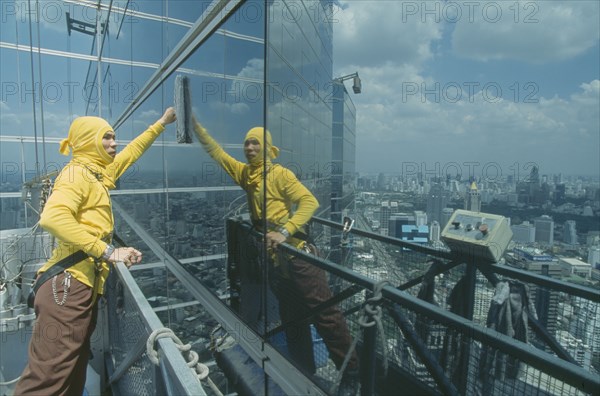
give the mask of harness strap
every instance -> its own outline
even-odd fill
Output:
[[[310,236],[308,234],[301,231],[297,231],[289,237],[294,238],[301,240],[314,244],[314,242]],[[259,230],[262,230],[263,222],[262,220],[252,220],[252,223],[253,227]],[[267,221],[267,228],[270,230],[278,230],[276,229],[280,227],[280,225]]]
[[[80,250],[64,258],[52,266],[37,277],[32,287],[33,292],[36,293],[42,285],[43,283],[64,271],[68,268],[85,259],[90,256],[81,250]]]

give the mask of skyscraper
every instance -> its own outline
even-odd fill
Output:
[[[414,211],[414,215],[415,223],[417,226],[423,225],[427,225],[428,223],[427,215],[425,212],[421,211]]]
[[[549,246],[553,245],[554,241],[554,221],[550,216],[546,215],[542,215],[542,216],[534,219],[535,233],[535,241],[541,244]]]
[[[560,278],[563,274],[558,260],[551,255],[540,253],[537,249],[529,248],[522,249],[514,249],[513,252],[517,260],[510,264],[539,275],[556,278]],[[550,334],[554,335],[557,329],[558,321],[559,292],[542,287],[532,287],[530,290],[532,300],[533,300],[539,320],[548,330]],[[547,348],[547,346],[542,347]]]
[[[430,241],[435,243],[440,241],[441,229],[440,225],[437,221],[433,221],[431,224],[430,231]]]
[[[444,228],[450,219],[453,213],[454,213],[454,209],[452,208],[447,207],[443,209],[442,208],[442,213],[440,222],[439,222],[442,229],[444,229]]]
[[[516,242],[526,243],[526,244],[535,242],[536,229],[532,223],[525,221],[521,224],[510,226],[513,233],[513,240]]]
[[[442,220],[442,211],[447,205],[449,201],[449,194],[440,183],[433,183],[428,193],[427,200],[427,206],[426,213],[427,211],[428,220],[432,222],[437,221],[441,224],[445,224]]]
[[[573,245],[577,245],[578,243],[578,238],[576,228],[576,222],[573,220],[566,220],[563,226],[563,241],[567,244]]]
[[[380,225],[380,232],[385,235],[389,235],[388,234],[389,219],[391,214],[390,202],[388,201],[383,201],[381,202],[379,219]]]
[[[600,268],[600,247],[596,246],[594,246],[589,248],[588,254],[588,258],[587,262],[593,267],[591,268]]]
[[[400,238],[400,239],[404,237],[403,231],[403,227],[407,225],[415,226],[415,217],[412,215],[404,213],[399,213],[390,216],[388,223],[388,235],[396,238]]]

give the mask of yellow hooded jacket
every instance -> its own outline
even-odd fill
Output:
[[[317,200],[311,192],[299,181],[292,171],[278,164],[273,164],[270,160],[276,158],[279,152],[278,148],[272,145],[270,133],[261,127],[256,127],[249,130],[244,141],[254,137],[261,143],[266,140],[268,158],[266,166],[268,170],[267,177],[266,218],[268,222],[278,226],[283,226],[292,236],[297,231],[302,230],[304,225],[309,221],[319,205]],[[195,131],[200,142],[208,153],[232,178],[239,185],[246,191],[252,221],[261,221],[262,217],[263,185],[263,156],[262,152],[250,163],[245,163],[235,159],[225,152],[221,146],[209,135],[207,131],[200,123],[195,122]],[[301,240],[296,239],[289,242],[297,247],[303,244]],[[293,205],[297,205],[296,210],[292,212]]]
[[[114,226],[109,190],[115,188],[115,182],[151,145],[154,141],[166,128],[158,121],[130,143],[113,158],[104,149],[102,140],[106,132],[114,130],[104,119],[96,117],[79,117],[73,121],[67,138],[61,142],[60,153],[68,155],[70,147],[73,151],[73,158],[61,171],[57,177],[51,194],[40,217],[40,225],[58,239],[58,243],[50,259],[38,272],[43,272],[62,259],[79,250],[84,250],[90,257],[76,264],[68,269],[74,278],[90,287],[97,285],[97,294],[103,294],[103,289],[109,270],[108,263],[102,261],[98,279],[96,279],[94,258],[100,258],[110,241]]]

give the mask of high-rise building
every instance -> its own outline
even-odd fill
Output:
[[[555,278],[562,278],[562,270],[558,260],[551,255],[543,253],[536,249],[530,248],[520,248],[518,249],[513,249],[512,254],[507,256],[507,263],[512,266],[540,275]],[[530,290],[532,300],[534,303],[539,320],[552,336],[554,335],[557,328],[558,319],[559,292],[555,290],[549,290],[543,287],[532,287]]]
[[[391,211],[390,202],[388,201],[382,201],[380,206],[379,217],[380,227],[380,232],[385,235],[388,235],[389,217],[390,219]]]
[[[565,201],[566,193],[566,186],[563,184],[558,184],[555,186],[554,197],[553,195],[554,201],[554,202],[559,203],[561,203]]]
[[[543,245],[551,246],[554,242],[554,222],[551,217],[546,215],[542,215],[542,216],[534,219],[535,233],[535,241]]]
[[[574,297],[573,302],[573,307],[578,313],[571,321],[569,329],[574,336],[580,339],[591,348],[591,352],[596,355],[600,354],[600,305],[589,300],[579,297]]]
[[[447,207],[442,210],[441,220],[440,221],[440,225],[442,229],[443,230],[447,224],[451,217],[454,212],[454,209],[452,208]]]
[[[337,223],[341,223],[344,217],[348,216],[354,219],[355,187],[355,156],[356,110],[342,79],[335,79],[333,84],[332,105],[332,149],[331,156],[332,160],[331,173],[331,203],[330,216],[331,220]],[[331,239],[331,244],[333,248],[330,255],[332,261],[338,263],[347,263],[347,249],[341,248],[341,234],[332,232]],[[322,177],[322,175],[315,175],[315,177]]]
[[[598,246],[593,246],[589,248],[588,254],[588,258],[587,262],[594,268],[600,269],[600,247]]]
[[[412,215],[404,213],[403,214],[399,213],[400,214],[395,214],[390,216],[388,223],[388,235],[393,237],[402,239],[403,235],[403,227],[407,225],[415,225],[415,217]]]
[[[429,221],[437,221],[441,224],[446,224],[442,222],[442,211],[447,205],[449,201],[450,196],[448,191],[444,189],[443,185],[439,183],[433,183],[428,193],[427,200],[427,208],[426,210]]]
[[[331,204],[331,220],[338,222],[342,221],[341,212],[349,210],[348,214],[353,217],[355,188],[355,150],[356,128],[356,110],[342,80],[334,80],[332,99],[332,114],[333,118],[332,129]]]
[[[526,203],[539,203],[542,199],[540,193],[540,181],[538,168],[537,166],[533,166],[528,176],[525,180],[518,182],[516,187],[516,191],[519,196],[519,202]]]
[[[513,233],[513,240],[516,242],[524,243],[526,244],[535,242],[535,236],[536,230],[533,224],[529,223],[528,221],[524,221],[522,224],[514,225],[510,226]]]
[[[477,185],[474,180],[471,184],[470,188],[467,192],[465,198],[464,205],[464,209],[475,212],[481,212],[481,195],[477,187]]]
[[[578,238],[576,228],[576,222],[573,220],[566,220],[563,226],[563,241],[567,244],[573,245],[577,245],[578,243]]]
[[[586,236],[586,244],[589,246],[599,245],[600,247],[600,231],[588,231],[587,235]]]
[[[420,211],[414,211],[414,215],[415,223],[417,226],[423,225],[427,225],[428,223],[427,215],[426,212]]]
[[[377,179],[377,189],[380,190],[385,190],[386,188],[386,178],[384,174],[383,173],[379,173]]]
[[[430,241],[435,243],[440,241],[441,229],[440,225],[437,221],[433,221],[431,224],[430,231]]]

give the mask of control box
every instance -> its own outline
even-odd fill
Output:
[[[513,235],[508,223],[508,219],[499,215],[468,211],[459,209],[453,213],[441,234],[441,238],[452,251],[466,256],[470,259],[491,262],[498,262],[504,253]]]

